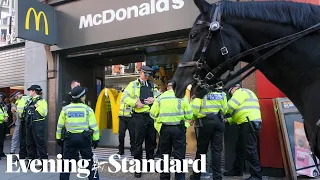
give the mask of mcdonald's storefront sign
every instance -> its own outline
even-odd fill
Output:
[[[56,27],[56,14],[54,8],[48,5],[39,2],[35,0],[16,0],[17,6],[17,14],[18,14],[16,22],[17,32],[17,37],[28,40],[45,44],[53,45],[57,44],[56,41],[57,34]]]

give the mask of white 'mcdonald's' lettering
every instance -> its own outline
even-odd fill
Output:
[[[96,26],[113,22],[114,20],[121,21],[128,19],[135,18],[140,16],[144,16],[154,14],[158,12],[159,13],[169,11],[171,6],[174,10],[182,9],[185,3],[184,0],[150,0],[150,3],[142,3],[141,5],[137,6],[137,5],[130,7],[125,8],[121,8],[117,10],[116,11],[111,9],[103,11],[101,14],[90,14],[83,16],[80,17],[80,20],[79,29],[87,28],[89,27]]]

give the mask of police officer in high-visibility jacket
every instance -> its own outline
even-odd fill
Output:
[[[160,135],[160,151],[162,155],[165,154],[170,156],[173,148],[174,153],[173,154],[174,158],[180,160],[185,159],[186,149],[186,128],[190,126],[186,120],[191,120],[193,116],[191,108],[187,98],[176,98],[174,92],[172,88],[173,84],[173,81],[169,81],[168,86],[168,90],[158,97],[151,108],[150,112],[150,116],[156,121],[155,126]],[[175,180],[185,180],[185,174],[183,173],[175,173]],[[170,180],[170,173],[160,173],[160,179],[166,180]]]
[[[61,139],[62,129],[65,128],[67,133],[66,133],[64,141],[64,150],[63,155],[64,159],[77,159],[78,153],[75,153],[79,151],[83,159],[91,159],[88,168],[91,171],[89,176],[89,180],[95,179],[99,179],[98,172],[96,175],[94,170],[92,170],[93,160],[93,154],[91,146],[95,148],[97,147],[99,140],[99,130],[96,121],[95,115],[93,111],[90,107],[85,104],[87,89],[80,86],[78,86],[71,90],[72,103],[64,107],[61,112],[59,118],[58,122],[57,127],[56,137],[58,145],[62,145]],[[60,180],[68,180],[70,176],[70,173],[62,173],[60,176]]]
[[[25,110],[24,110],[26,114],[25,118],[26,124],[26,135],[27,155],[28,159],[34,159],[38,158],[43,159],[48,159],[47,146],[47,144],[45,140],[45,130],[46,126],[45,121],[48,111],[48,105],[46,101],[42,98],[41,93],[42,95],[42,90],[40,86],[38,85],[32,85],[31,87],[27,89],[31,98],[27,103]]]
[[[25,107],[30,98],[29,96],[23,94],[19,91],[15,91],[14,93],[10,95],[10,98],[12,98],[16,99],[16,107],[12,107],[12,111],[16,113],[17,113],[15,123],[14,132],[12,138],[11,150],[10,152],[11,154],[15,154],[15,152],[19,143],[20,143],[19,156],[20,159],[24,159],[27,157],[26,142],[26,131],[25,122],[22,118],[22,114]]]
[[[129,130],[130,142],[131,147],[130,148],[131,156],[134,156],[134,139],[135,133],[134,124],[132,116],[132,106],[131,108],[128,104],[124,103],[124,94],[125,96],[124,92],[121,97],[120,104],[120,108],[119,113],[118,115],[120,120],[119,131],[119,147],[118,145],[119,150],[118,154],[121,155],[125,154],[124,153],[124,144],[125,134],[127,129]]]
[[[214,180],[222,180],[221,163],[221,157],[223,146],[223,136],[225,128],[225,125],[223,116],[227,109],[227,95],[223,92],[208,92],[205,96],[195,98],[191,103],[194,119],[196,119],[196,124],[198,124],[199,130],[198,128],[197,146],[196,159],[200,159],[200,155],[206,155],[209,147],[209,143],[211,143],[211,151],[212,171],[212,175]],[[191,180],[199,180],[201,176],[201,173],[192,172],[194,173],[190,177]],[[198,166],[200,167],[200,161]]]
[[[154,101],[154,98],[158,96],[159,92],[153,83],[147,79],[153,74],[153,69],[147,66],[141,66],[140,78],[134,81],[130,82],[128,86],[124,89],[124,102],[133,108],[133,114],[135,130],[135,150],[134,159],[142,160],[142,145],[145,140],[146,158],[149,159],[154,159],[154,152],[156,144],[156,132],[154,128],[154,120],[150,117],[149,112],[152,105]],[[141,178],[141,173],[136,172],[134,177]]]
[[[229,123],[236,123],[239,127],[239,131],[238,140],[236,148],[236,152],[237,156],[232,169],[229,171],[224,173],[225,176],[243,176],[244,164],[245,159],[249,163],[251,175],[248,179],[252,180],[257,179],[262,179],[261,169],[257,147],[258,136],[259,136],[261,129],[261,115],[259,103],[258,99],[254,93],[251,90],[243,88],[238,84],[230,88],[228,92],[233,96],[228,102],[228,108],[227,113],[231,114],[232,118],[228,118]]]
[[[5,95],[4,93],[0,93],[0,160],[1,158],[1,157],[5,157],[5,153],[3,152],[4,144],[4,130],[5,132],[4,126],[4,122],[7,122],[8,120],[8,116],[7,111],[4,104]]]

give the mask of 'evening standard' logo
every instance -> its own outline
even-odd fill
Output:
[[[188,169],[189,165],[192,165],[193,171],[197,173],[206,172],[206,155],[201,155],[201,158],[197,160],[187,159],[183,159],[182,161],[175,159],[170,159],[168,155],[164,155],[163,159],[155,160],[152,159],[150,160],[143,159],[142,161],[134,159],[130,160],[123,158],[120,162],[118,161],[121,157],[120,155],[117,154],[109,156],[108,161],[100,161],[96,158],[93,158],[93,164],[92,169],[95,173],[94,178],[97,171],[103,172],[116,173],[120,172],[127,173],[156,173],[188,173]],[[77,173],[77,178],[87,178],[90,174],[90,170],[88,169],[90,160],[82,159],[78,161],[74,160],[62,159],[62,155],[60,154],[57,155],[57,159],[39,160],[40,159],[31,160],[19,159],[19,155],[7,154],[7,169],[6,173],[27,173],[29,168],[33,173]],[[19,160],[13,160],[13,156],[17,156]],[[147,166],[150,165],[150,171],[148,171]],[[38,169],[37,166],[42,166],[42,169]],[[67,167],[71,167],[63,169],[62,166]],[[164,163],[163,168],[160,164]],[[198,162],[201,165],[198,168]],[[108,167],[105,169],[105,165]]]
[[[142,3],[142,4],[138,6],[134,6],[126,8],[121,8],[117,10],[110,9],[104,11],[100,14],[89,14],[85,16],[81,16],[80,19],[79,29],[86,28],[103,24],[107,24],[113,22],[114,20],[121,21],[128,19],[145,16],[159,12],[158,13],[169,11],[171,6],[174,10],[176,10],[181,9],[184,5],[184,0],[150,0],[150,3]]]

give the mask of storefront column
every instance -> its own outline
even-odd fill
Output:
[[[47,57],[44,45],[42,44],[37,43],[29,41],[26,41],[25,46],[25,78],[24,89],[26,94],[28,94],[27,89],[32,85],[37,85],[41,86],[43,94],[43,98],[48,102],[48,90],[47,69]],[[49,119],[47,117],[46,122],[47,127],[51,127],[50,123],[47,123]],[[49,108],[52,105],[48,103]],[[48,128],[46,128],[46,132],[48,132]],[[54,148],[48,148],[48,150],[52,149]],[[48,113],[51,114],[50,110]]]

